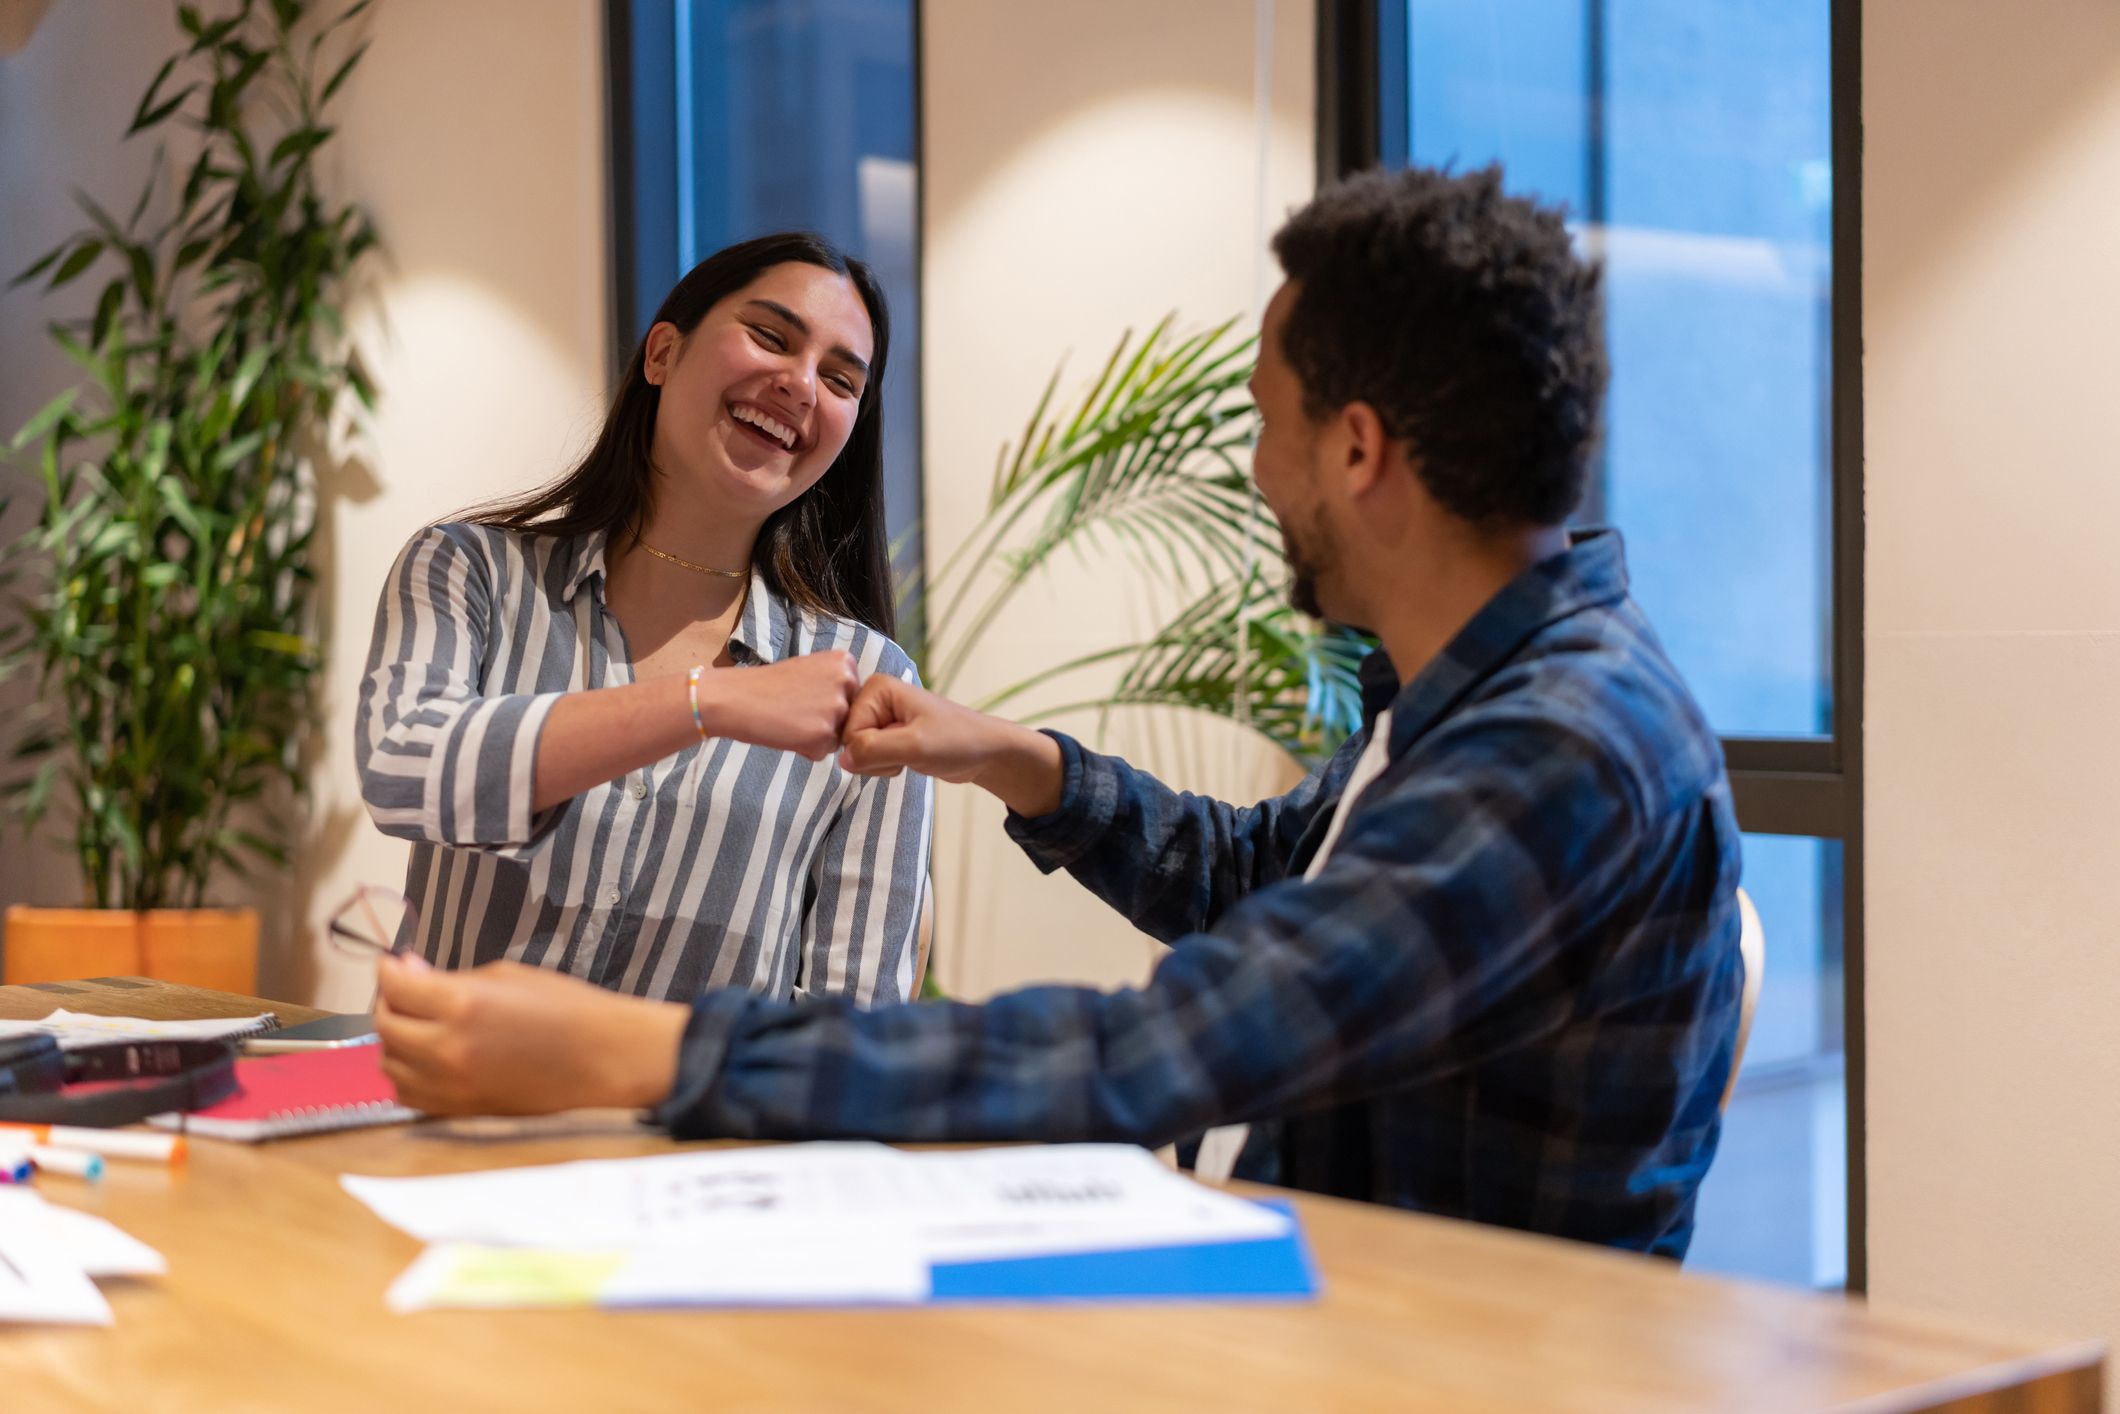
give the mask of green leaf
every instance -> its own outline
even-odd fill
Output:
[[[125,244],[123,229],[105,209],[85,192],[75,188],[73,195],[76,202],[105,235],[111,245],[118,246]]]
[[[188,99],[199,90],[200,84],[194,83],[185,87],[151,110],[147,110],[137,115],[126,135],[158,126],[179,110]]]
[[[90,346],[96,349],[103,349],[122,307],[124,291],[124,283],[114,280],[104,290],[99,298],[91,323]]]
[[[30,281],[54,264],[67,249],[67,243],[63,242],[60,246],[54,248],[15,276],[9,282],[9,289]]]
[[[152,256],[144,246],[133,245],[127,248],[126,253],[134,289],[143,309],[152,309],[155,304],[156,278]]]
[[[254,630],[245,635],[245,642],[255,647],[294,658],[308,658],[315,648],[311,641],[299,635],[276,631]]]
[[[40,820],[48,805],[51,792],[64,764],[63,758],[53,757],[44,762],[34,774],[25,792],[20,809],[26,820],[32,824]]]
[[[250,395],[275,351],[271,345],[261,344],[246,355],[230,385],[229,400],[233,407],[240,408],[248,402]]]
[[[231,173],[213,163],[214,149],[208,146],[197,158],[186,180],[181,196],[181,204],[188,213],[210,181],[228,177]]]
[[[89,559],[100,559],[122,549],[130,549],[136,545],[139,537],[138,527],[129,521],[119,521],[102,527],[90,541],[86,554]]]
[[[343,369],[348,385],[364,410],[373,413],[376,408],[376,394],[372,381],[359,357],[355,355],[349,358]]]
[[[224,471],[252,457],[261,446],[265,435],[262,430],[248,433],[225,444],[215,452],[210,464],[217,470]]]
[[[371,7],[373,0],[357,0],[327,24],[317,37],[319,43],[331,33],[356,18]]]
[[[11,755],[14,760],[28,760],[48,754],[60,745],[60,739],[53,731],[40,729],[25,735],[14,746]]]
[[[329,102],[346,80],[367,51],[373,41],[367,39],[353,50],[334,72],[321,90],[318,101],[319,108]]]
[[[17,452],[42,440],[55,424],[70,411],[79,394],[78,388],[67,390],[52,398],[18,430],[11,442],[10,451]]]
[[[105,248],[105,241],[90,237],[83,239],[60,265],[48,284],[46,289],[57,289],[69,283],[89,267],[101,254]]]
[[[211,101],[233,114],[244,91],[262,70],[271,57],[270,50],[245,51],[240,64],[216,85]]]
[[[116,803],[110,803],[98,812],[98,823],[117,842],[124,857],[129,862],[137,866],[144,852],[137,826]]]
[[[53,340],[69,358],[100,381],[108,383],[108,370],[104,358],[79,342],[63,325],[53,323],[47,325],[47,330]]]
[[[151,112],[161,88],[172,72],[180,56],[173,55],[163,63],[151,81],[138,106],[133,120],[125,136],[129,136],[148,125],[147,114]]]
[[[164,477],[155,484],[164,510],[184,531],[191,539],[195,548],[211,546],[215,543],[197,509],[186,494],[178,478]]]
[[[318,147],[334,133],[335,128],[327,127],[306,127],[287,134],[273,148],[266,164],[268,169],[277,168],[283,161],[304,155]]]

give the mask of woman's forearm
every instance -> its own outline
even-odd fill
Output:
[[[686,677],[673,676],[623,686],[571,692],[558,700],[550,710],[536,747],[532,809],[539,813],[594,787],[665,758],[700,738],[692,718]]]
[[[620,687],[573,692],[562,697],[552,707],[537,743],[532,796],[532,811],[543,811],[591,788],[666,757],[705,736],[724,737],[820,760],[836,751],[849,704],[860,681],[853,658],[843,651],[829,650],[759,666],[704,669],[697,684],[698,717],[695,723],[689,679],[683,674]]]

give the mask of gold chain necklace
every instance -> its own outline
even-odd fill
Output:
[[[652,556],[697,573],[730,579],[744,579],[748,577],[748,570],[725,570],[692,562],[655,548],[644,541],[636,539],[635,543]]]

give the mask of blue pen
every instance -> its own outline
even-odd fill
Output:
[[[32,1163],[26,1158],[11,1165],[0,1165],[0,1184],[25,1184],[30,1181],[34,1171]]]

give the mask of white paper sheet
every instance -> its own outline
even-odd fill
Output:
[[[278,1023],[273,1013],[244,1017],[179,1020],[162,1020],[82,1014],[59,1009],[37,1020],[0,1020],[0,1039],[39,1034],[55,1035],[62,1049],[75,1049],[86,1045],[128,1039],[220,1039],[247,1036],[274,1029]]]
[[[47,1220],[51,1210],[38,1200],[31,1204],[11,1203],[0,1213],[0,1323],[22,1322],[111,1325],[112,1311],[80,1263],[67,1251],[61,1228]]]
[[[66,1259],[90,1278],[165,1275],[168,1265],[160,1253],[101,1217],[52,1203],[30,1188],[0,1187],[0,1244],[7,1233],[31,1226],[40,1227]]]
[[[806,1144],[599,1161],[415,1179],[341,1177],[343,1186],[387,1222],[427,1241],[589,1251],[630,1251],[671,1246],[785,1244],[816,1237],[845,1242],[899,1234],[930,1263],[1275,1237],[1288,1230],[1285,1217],[1175,1175],[1142,1149],[1120,1145],[1056,1145],[913,1154],[871,1144]]]

